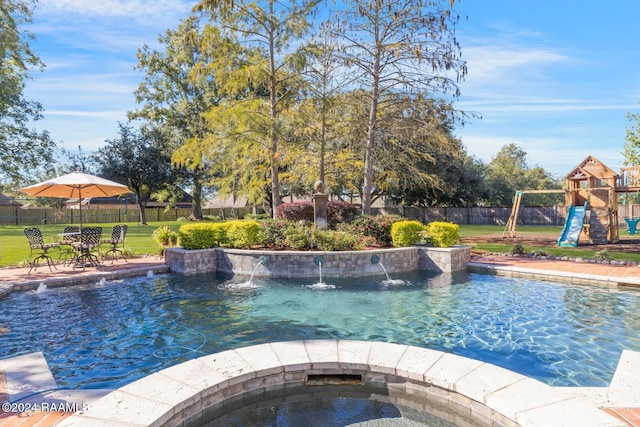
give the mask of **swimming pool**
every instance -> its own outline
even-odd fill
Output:
[[[244,277],[231,279],[209,275],[163,275],[36,292],[14,293],[0,301],[0,358],[42,350],[61,388],[116,388],[148,374],[189,359],[233,348],[274,341],[337,338],[394,342],[445,351],[495,364],[556,386],[607,386],[623,349],[640,350],[640,339],[636,332],[640,326],[640,293],[628,290],[616,290],[585,286],[564,286],[547,282],[463,273],[450,275],[418,272],[394,276],[391,282],[382,276],[346,280],[330,279],[318,284],[318,279],[254,279],[252,284]]]

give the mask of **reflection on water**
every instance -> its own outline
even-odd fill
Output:
[[[114,388],[171,365],[207,354],[243,346],[275,341],[309,339],[353,339],[386,341],[441,350],[496,364],[554,385],[607,386],[623,349],[640,350],[640,338],[636,332],[640,326],[640,293],[584,286],[562,286],[557,284],[474,274],[438,275],[427,273],[393,274],[394,285],[384,276],[343,280],[331,278],[319,288],[317,279],[281,280],[255,278],[248,286],[246,278],[164,275],[37,292],[14,293],[0,301],[0,358],[42,350],[60,387]]]

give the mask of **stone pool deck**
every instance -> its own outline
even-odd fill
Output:
[[[11,267],[0,268],[0,298],[13,291],[36,290],[41,282],[49,288],[59,287],[85,283],[96,283],[102,279],[109,280],[145,275],[150,271],[158,274],[169,272],[169,268],[164,264],[164,259],[156,257],[138,257],[125,260],[119,259],[113,262],[109,260],[102,263],[101,267],[87,267],[85,270],[59,264],[51,271],[45,264],[30,272],[28,267],[23,268]]]
[[[24,402],[41,403],[47,401],[90,405],[85,412],[74,414],[69,411],[28,411],[16,413],[0,412],[0,426],[103,426],[148,425],[178,425],[181,419],[193,419],[205,406],[237,394],[268,388],[283,387],[289,382],[302,381],[308,373],[360,373],[365,380],[390,382],[394,390],[423,393],[442,404],[467,411],[467,415],[493,421],[494,425],[550,426],[640,426],[640,354],[628,351],[623,353],[610,387],[600,388],[550,387],[531,379],[489,364],[431,350],[393,344],[326,340],[268,344],[225,352],[189,361],[149,376],[108,394],[110,390],[97,390],[89,392],[55,391],[55,383],[41,354],[37,353],[0,361],[0,402],[16,402],[15,393],[31,394]],[[473,258],[468,268],[473,271],[522,277],[533,277],[575,283],[596,283],[606,286],[623,286],[640,287],[640,267],[490,255]],[[163,260],[141,259],[137,262],[107,264],[103,270],[88,269],[84,272],[62,269],[51,272],[45,266],[28,276],[27,269],[0,269],[0,297],[3,290],[35,289],[41,282],[49,287],[64,286],[78,281],[97,282],[106,274],[144,275],[149,270],[160,273],[166,270]]]

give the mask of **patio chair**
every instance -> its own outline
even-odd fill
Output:
[[[97,250],[101,243],[102,229],[101,227],[86,227],[81,230],[80,240],[72,244],[76,252],[73,261],[74,268],[82,266],[84,271],[87,265],[99,267],[101,265],[97,255],[93,252]]]
[[[124,253],[124,242],[128,227],[125,223],[122,225],[114,225],[112,228],[111,235],[110,239],[105,239],[100,242],[111,245],[111,248],[105,252],[104,257],[106,259],[110,253],[112,255],[111,259],[113,263],[118,257],[118,253],[127,263]],[[121,245],[121,248],[118,248],[118,245]]]
[[[45,260],[51,271],[52,271],[52,266],[57,269],[52,259],[48,253],[49,249],[57,247],[60,248],[60,242],[50,243],[45,243],[40,229],[33,227],[29,227],[24,229],[25,236],[27,237],[31,249],[30,256],[33,256],[35,250],[40,252],[30,263],[29,275],[31,273],[32,269],[37,268],[41,260]]]
[[[80,240],[80,230],[79,226],[65,226],[62,233],[58,235],[61,239],[59,241],[61,249],[59,259],[60,259],[64,256],[71,256],[72,259],[75,251],[72,244]]]

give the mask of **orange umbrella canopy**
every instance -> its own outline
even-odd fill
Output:
[[[80,172],[74,172],[62,176],[20,189],[19,191],[33,196],[42,197],[67,198],[78,198],[80,206],[80,225],[82,228],[82,210],[81,203],[83,198],[108,197],[129,193],[128,187],[122,184],[92,175]]]
[[[79,198],[110,197],[130,192],[127,186],[106,179],[80,172],[74,172],[68,174],[20,189],[19,191],[23,192],[32,196],[43,197],[66,198]]]

